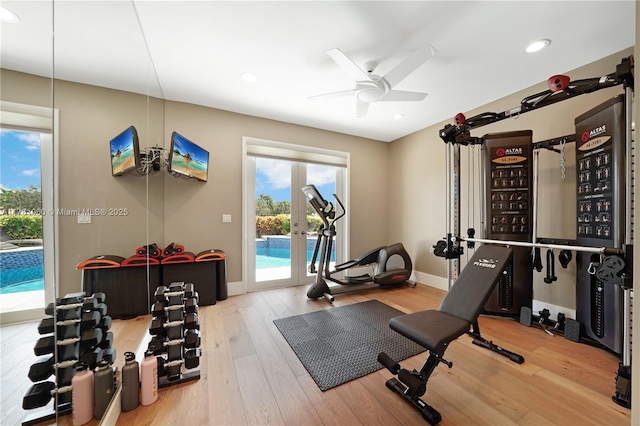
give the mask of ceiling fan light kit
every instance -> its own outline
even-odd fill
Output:
[[[421,101],[426,97],[427,93],[394,90],[393,88],[415,71],[428,60],[435,55],[436,51],[431,45],[427,44],[415,52],[383,76],[379,76],[373,73],[378,64],[374,61],[369,61],[364,64],[364,69],[361,68],[340,50],[336,48],[326,51],[328,55],[345,71],[355,80],[357,86],[353,89],[308,97],[312,100],[317,100],[356,95],[356,117],[362,117],[366,116],[370,103],[385,101],[403,102],[408,101]]]

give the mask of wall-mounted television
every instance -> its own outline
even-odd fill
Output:
[[[170,173],[175,173],[197,179],[201,181],[206,182],[208,178],[208,171],[209,153],[198,145],[176,132],[172,132],[171,144],[168,161],[168,169]]]
[[[111,161],[112,176],[119,176],[123,174],[136,169],[140,167],[140,163],[139,142],[137,132],[134,126],[130,126],[110,141]]]

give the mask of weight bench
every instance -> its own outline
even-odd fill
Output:
[[[400,367],[398,363],[382,351],[378,356],[378,361],[396,376],[385,383],[389,389],[397,392],[421,412],[424,419],[432,425],[437,424],[441,419],[440,413],[419,398],[425,394],[428,379],[438,364],[442,363],[451,368],[454,363],[444,360],[443,355],[450,343],[462,335],[467,334],[474,338],[473,343],[489,349],[508,357],[513,361],[520,364],[525,361],[522,356],[506,350],[481,337],[477,320],[494,287],[506,273],[506,268],[512,260],[512,249],[500,246],[483,245],[479,247],[443,300],[438,310],[428,310],[400,316],[390,319],[389,324],[392,329],[427,349],[429,354],[420,371],[409,371]]]

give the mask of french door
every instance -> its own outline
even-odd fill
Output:
[[[308,272],[321,221],[308,203],[301,189],[305,185],[314,184],[326,200],[336,204],[333,194],[344,197],[346,184],[344,167],[280,158],[272,158],[257,156],[249,156],[246,161],[248,186],[246,203],[248,216],[246,224],[247,246],[247,290],[252,291],[313,283],[316,277]],[[342,260],[344,251],[344,223],[338,223],[338,234],[334,243],[336,250],[332,253],[331,261]]]

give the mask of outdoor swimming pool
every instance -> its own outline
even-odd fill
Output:
[[[290,259],[291,255],[290,250],[290,238],[281,236],[274,237],[270,236],[256,241],[256,269],[260,269],[282,267],[290,266]],[[307,239],[307,265],[311,261],[315,247],[316,239]],[[335,245],[332,250],[331,261],[335,261]]]
[[[44,283],[43,252],[42,247],[4,251],[0,252],[0,294],[16,293],[21,292],[40,290],[44,290]]]

